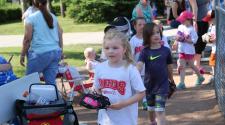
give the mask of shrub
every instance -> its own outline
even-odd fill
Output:
[[[0,16],[1,14],[0,19],[0,23],[4,23],[8,21],[20,20],[22,16],[22,13],[20,8],[3,8],[5,9],[0,9]]]
[[[58,4],[56,4],[52,6],[53,13],[58,16],[59,15],[61,14],[60,9],[60,5]]]
[[[101,22],[110,21],[114,18],[118,16],[125,16],[129,18],[131,17],[132,10],[137,2],[136,0],[131,1],[129,0],[103,0],[87,0],[89,1],[83,0],[73,0],[73,1],[69,6],[66,13],[68,17],[74,18],[76,22],[90,22],[97,23]]]

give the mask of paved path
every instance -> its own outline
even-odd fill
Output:
[[[102,32],[82,32],[80,33],[64,33],[63,35],[63,39],[64,45],[81,44],[91,44],[89,43],[96,44],[101,44],[103,40],[104,33]],[[22,45],[23,35],[0,35],[0,47],[21,47]],[[164,33],[166,36],[170,36],[175,35],[176,31],[176,29],[172,29],[168,30],[165,30]]]
[[[189,69],[186,71],[187,75],[185,81],[187,88],[188,89],[183,90],[179,90],[175,93],[171,99],[169,99],[166,105],[166,113],[167,125],[225,125],[225,119],[222,115],[222,114],[219,110],[217,100],[216,100],[214,88],[212,84],[206,84],[208,83],[211,76],[209,74],[205,74],[204,76],[206,80],[202,86],[195,87],[195,81],[197,78],[197,76],[192,74],[192,71],[193,70]],[[79,97],[75,97],[75,104],[77,104],[74,108],[78,116],[79,121],[85,125],[85,124],[90,125],[96,125],[97,114],[96,110],[91,110],[83,108],[85,107],[80,107],[78,104]],[[148,114],[146,111],[141,110],[141,107],[139,107],[139,114],[138,125],[149,125]],[[176,64],[174,64],[174,78],[176,83],[180,82],[179,81],[179,77],[176,70]],[[205,65],[204,64],[204,68],[209,72],[209,66]]]
[[[104,34],[103,32],[83,32],[79,33],[64,33],[63,36],[64,45],[79,44],[85,44],[89,43],[98,44],[102,43],[102,41]],[[21,47],[22,45],[23,35],[0,35],[0,47]]]

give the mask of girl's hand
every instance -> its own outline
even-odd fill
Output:
[[[133,96],[130,98],[126,100],[124,100],[120,102],[114,103],[116,104],[111,104],[108,108],[114,109],[115,110],[119,110],[125,107],[137,102],[141,100],[145,95],[145,91],[143,91],[138,93],[137,93]]]
[[[210,35],[210,37],[209,41],[212,43],[214,43],[216,40],[216,36],[214,35]]]
[[[176,40],[172,46],[172,50],[177,50],[177,43]]]
[[[117,102],[119,103],[112,104],[107,108],[110,108],[115,110],[119,110],[123,108],[124,106],[125,108],[125,104],[121,102]]]
[[[184,37],[177,35],[176,38],[176,40],[181,42],[184,41]]]
[[[25,67],[25,63],[24,65],[25,60],[25,56],[21,55],[20,58],[20,62],[21,66]]]
[[[189,35],[185,37],[185,42],[192,44],[193,43],[191,37]]]

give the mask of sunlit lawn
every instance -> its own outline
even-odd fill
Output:
[[[85,24],[87,23],[81,24],[74,23],[73,19],[67,18],[58,17],[59,23],[63,29],[64,32],[92,32],[103,31],[103,30],[106,25],[106,23],[92,24],[94,23]],[[24,25],[22,21],[18,21],[14,22],[11,22],[3,24],[0,24],[0,35],[12,35],[23,34],[24,32]]]

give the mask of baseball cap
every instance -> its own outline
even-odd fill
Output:
[[[176,20],[180,22],[181,23],[182,23],[186,20],[188,19],[192,19],[194,15],[193,14],[192,12],[186,10],[185,12],[184,10]]]
[[[113,29],[114,28],[119,31],[126,33],[129,32],[130,28],[129,20],[125,17],[117,17],[110,23],[109,24],[109,25],[105,27],[104,32],[106,33],[109,29]]]
[[[215,11],[213,10],[209,12],[208,12],[206,16],[202,19],[202,21],[207,22],[208,22],[214,18],[215,18]]]

